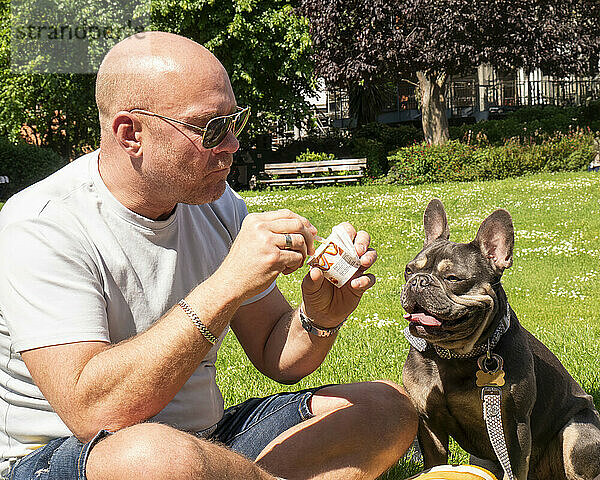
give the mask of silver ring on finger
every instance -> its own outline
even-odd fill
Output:
[[[289,233],[285,233],[283,234],[285,237],[285,245],[284,249],[289,250],[292,248],[292,238],[290,234]]]

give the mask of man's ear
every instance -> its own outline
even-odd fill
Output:
[[[424,221],[425,239],[424,246],[428,245],[439,238],[446,240],[448,240],[450,235],[445,211],[442,202],[438,199],[431,200],[426,209],[424,215]]]
[[[117,113],[113,119],[112,126],[113,135],[118,143],[130,157],[140,157],[142,153],[142,147],[140,139],[141,135],[141,123],[129,112],[123,111]]]
[[[514,236],[514,229],[511,217],[507,210],[499,209],[494,212],[484,220],[479,229],[476,238],[471,242],[479,247],[484,257],[489,259],[494,269],[502,273],[504,269],[509,268],[512,264],[513,258]]]

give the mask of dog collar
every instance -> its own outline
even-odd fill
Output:
[[[421,353],[430,348],[434,348],[439,357],[446,359],[461,358],[469,358],[479,356],[494,348],[497,344],[502,336],[508,329],[510,325],[510,305],[507,303],[506,313],[496,329],[490,338],[486,343],[482,344],[475,348],[467,354],[460,354],[448,349],[434,345],[419,337],[412,335],[408,326],[403,331],[405,337],[412,346]]]

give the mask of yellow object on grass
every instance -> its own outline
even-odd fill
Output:
[[[444,465],[435,467],[410,478],[409,480],[498,480],[495,476],[485,469],[479,467],[467,465],[454,466],[448,465]]]

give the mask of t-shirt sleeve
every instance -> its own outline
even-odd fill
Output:
[[[47,346],[83,341],[110,341],[102,283],[91,253],[67,230],[51,221],[38,218],[9,224],[0,233],[0,312],[9,330],[15,352]]]

